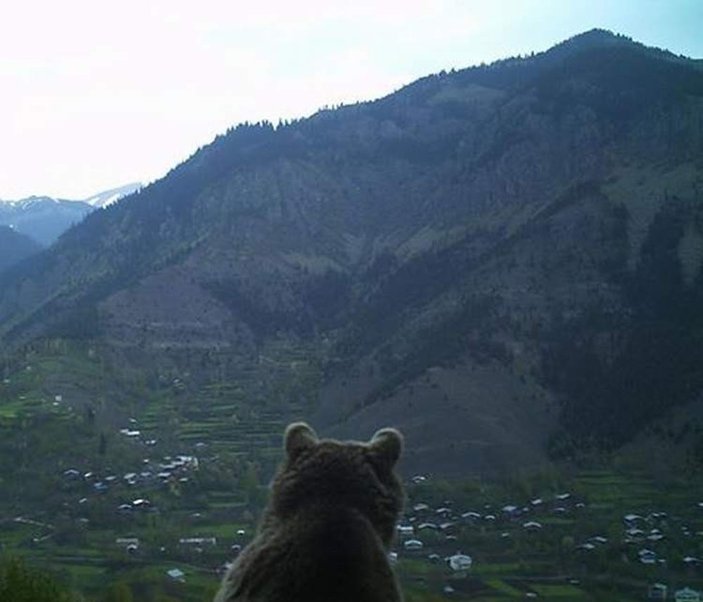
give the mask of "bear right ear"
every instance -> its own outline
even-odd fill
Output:
[[[284,445],[289,459],[294,459],[303,452],[313,447],[318,441],[318,437],[312,428],[307,424],[303,422],[297,422],[289,425],[285,431],[284,440]]]
[[[377,458],[383,461],[389,467],[393,467],[398,460],[402,452],[403,444],[403,438],[400,432],[393,428],[384,428],[375,433],[370,442],[369,447]]]

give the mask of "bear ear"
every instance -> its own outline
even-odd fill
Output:
[[[303,422],[296,422],[289,425],[285,431],[284,440],[285,449],[289,458],[293,459],[299,455],[304,451],[313,447],[318,441],[318,437],[312,428],[307,424]]]
[[[398,430],[391,428],[385,428],[376,432],[372,438],[369,445],[370,449],[378,459],[382,460],[387,466],[392,467],[395,465],[399,458],[403,448],[403,438]]]

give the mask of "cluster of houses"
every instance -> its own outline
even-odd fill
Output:
[[[460,551],[442,557],[435,553],[426,554],[433,548],[446,548],[454,542],[458,543],[461,528],[466,526],[503,529],[501,537],[511,538],[511,531],[507,527],[522,529],[525,533],[541,531],[544,527],[545,516],[576,515],[578,511],[586,508],[586,503],[569,492],[563,492],[548,498],[537,497],[524,504],[506,504],[499,509],[486,505],[482,511],[471,510],[463,512],[455,511],[451,502],[446,502],[434,508],[425,503],[415,503],[397,527],[399,551],[391,554],[391,560],[396,561],[400,552],[412,556],[427,554],[427,559],[434,563],[445,562],[455,576],[466,575],[473,565],[472,557]],[[632,546],[634,560],[642,565],[663,566],[668,562],[656,552],[657,543],[667,538],[673,530],[694,544],[703,537],[703,532],[693,530],[679,519],[670,517],[666,512],[653,511],[645,515],[631,513],[623,516],[623,538],[613,544]],[[656,583],[649,588],[648,598],[652,600],[673,600],[677,602],[703,602],[703,594],[689,587],[683,587],[671,592],[666,584]],[[577,552],[587,553],[610,545],[608,536],[597,534],[574,544]],[[703,561],[693,553],[676,559],[688,569],[703,567]],[[428,477],[416,476],[410,480],[416,484],[424,482]],[[703,511],[703,501],[697,504],[698,510]],[[434,534],[431,539],[424,536],[430,532]]]
[[[624,532],[622,538],[622,542],[636,549],[636,560],[640,563],[646,565],[667,565],[667,559],[659,555],[655,548],[657,543],[665,540],[672,526],[678,526],[678,520],[669,518],[667,512],[651,512],[645,516],[631,513],[624,516],[623,521]],[[580,550],[588,552],[608,543],[607,537],[595,536],[576,546]],[[696,567],[703,563],[697,556],[687,555],[678,559],[687,567]],[[685,538],[703,537],[703,532],[693,532],[687,525],[680,525],[680,533]]]
[[[132,487],[137,485],[152,486],[176,481],[180,483],[185,483],[189,482],[188,471],[197,469],[199,464],[198,458],[191,455],[179,455],[173,457],[168,455],[157,462],[153,462],[149,459],[144,460],[144,467],[138,472],[129,472],[122,475],[111,474],[100,476],[92,471],[82,472],[74,468],[70,468],[63,471],[62,476],[64,480],[80,480],[90,484],[93,490],[98,493],[103,493],[118,485],[123,484]]]
[[[110,491],[137,487],[151,489],[167,485],[182,485],[189,482],[190,478],[189,473],[199,468],[199,458],[193,455],[180,454],[173,456],[165,456],[157,460],[145,458],[139,470],[122,474],[108,474],[103,476],[93,471],[80,471],[75,468],[68,468],[62,472],[62,477],[65,482],[79,481],[88,485],[94,494],[104,494]],[[148,498],[135,496],[134,498],[121,504],[117,507],[118,512],[124,515],[139,511],[152,511],[156,509]],[[149,447],[153,447],[157,441],[153,439],[145,439],[140,431],[132,428],[124,428],[119,430],[120,435],[139,442]],[[78,500],[79,505],[87,504],[89,497],[83,497]],[[136,419],[130,419],[130,423],[135,424]]]
[[[539,511],[550,511],[556,515],[567,513],[571,507],[582,508],[586,505],[582,502],[573,502],[571,493],[556,494],[553,500],[548,501],[541,498],[535,498],[525,505],[508,504],[498,509],[487,506],[480,512],[473,510],[458,513],[449,500],[435,509],[426,503],[421,502],[414,504],[397,528],[397,534],[402,551],[411,555],[422,554],[426,548],[427,534],[432,533],[432,540],[435,545],[439,542],[449,546],[458,541],[458,534],[461,526],[488,526],[503,525],[507,523],[516,524],[527,533],[541,530],[544,525],[531,517]],[[458,551],[443,558],[435,553],[428,554],[427,559],[434,563],[444,561],[455,576],[465,576],[473,565],[473,560],[470,555]],[[412,483],[417,484],[425,482],[428,478],[423,475],[417,475],[411,478]],[[397,560],[398,553],[394,551],[391,555],[391,561]],[[510,533],[504,532],[501,536],[510,537]]]

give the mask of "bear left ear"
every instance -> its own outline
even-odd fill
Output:
[[[289,458],[294,459],[304,451],[313,447],[318,442],[318,438],[314,430],[307,424],[303,422],[297,422],[289,425],[285,431],[284,440],[285,449]]]
[[[398,430],[391,428],[385,428],[378,431],[372,438],[369,446],[372,451],[390,467],[394,466],[398,460],[402,451],[403,445],[403,438]]]

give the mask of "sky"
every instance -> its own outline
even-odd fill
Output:
[[[121,0],[117,3],[92,0],[23,0],[0,8],[0,199],[9,200],[38,194],[78,200],[136,180],[149,184],[228,128],[244,121],[277,120],[308,116],[322,107],[381,97],[427,74],[542,50],[593,27],[606,28],[646,44],[703,59],[703,0],[355,0],[246,0]]]

